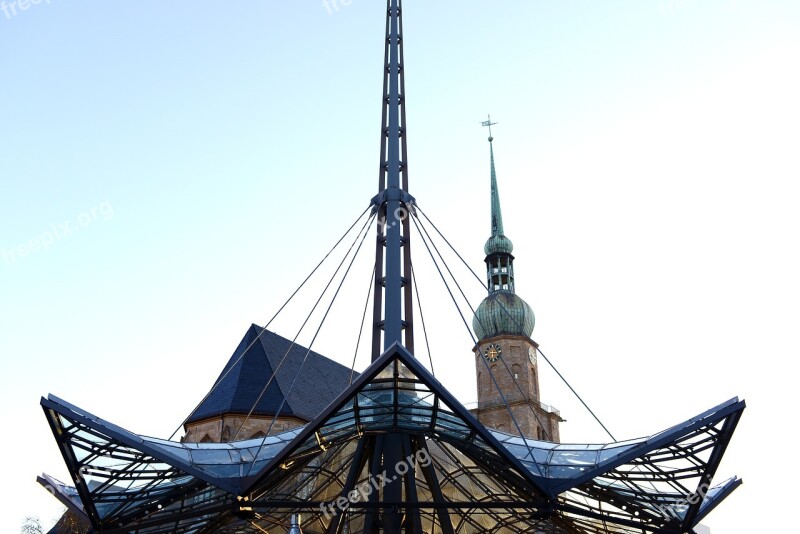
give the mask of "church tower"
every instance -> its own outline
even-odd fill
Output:
[[[475,413],[483,426],[513,434],[523,433],[526,437],[545,441],[560,442],[559,423],[563,421],[557,410],[540,402],[539,373],[537,354],[538,345],[531,339],[535,321],[532,309],[515,291],[513,244],[504,232],[495,168],[491,130],[493,123],[489,120],[482,124],[489,127],[491,194],[491,234],[484,247],[487,275],[488,295],[480,304],[473,319],[473,327],[478,342],[474,349],[477,372],[478,407]]]

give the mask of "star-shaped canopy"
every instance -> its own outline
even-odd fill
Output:
[[[369,532],[379,527],[376,510],[388,507],[402,508],[404,524],[413,532],[496,532],[503,527],[512,532],[579,533],[689,532],[718,503],[742,482],[735,477],[713,487],[711,481],[745,405],[737,398],[649,438],[604,445],[570,445],[542,442],[485,429],[404,347],[394,344],[309,424],[275,436],[231,443],[180,443],[136,435],[51,396],[41,402],[76,485],[61,491],[79,496],[85,514],[99,532],[234,532],[287,531],[293,514],[301,513],[304,533]],[[389,500],[391,484],[399,484],[399,502]],[[394,440],[402,450],[392,457],[387,444]],[[404,465],[388,465],[389,458],[401,458]]]

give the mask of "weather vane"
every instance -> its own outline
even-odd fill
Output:
[[[496,122],[492,122],[491,119],[490,115],[487,115],[488,120],[481,123],[483,127],[488,127],[489,129],[489,141],[491,142],[493,139],[491,131],[491,126],[497,124]]]

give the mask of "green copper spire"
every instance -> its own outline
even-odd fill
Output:
[[[493,149],[493,136],[488,138],[490,145],[491,183],[491,235],[496,236],[503,235],[504,232],[503,227],[502,214],[497,183]]]
[[[484,247],[486,258],[488,295],[479,306],[473,318],[473,328],[479,340],[505,335],[519,335],[530,337],[535,324],[534,314],[530,306],[515,293],[515,286],[513,264],[513,244],[504,234],[503,222],[498,190],[493,148],[493,138],[491,134],[491,126],[495,124],[489,119],[481,124],[489,127],[491,192],[491,234]]]
[[[496,174],[493,147],[493,137],[491,133],[491,126],[495,124],[489,116],[487,121],[482,122],[482,125],[489,127],[490,159],[491,193],[491,236],[487,241],[485,245],[484,250],[487,255],[499,253],[506,253],[510,254],[513,250],[513,244],[504,234],[502,216]]]

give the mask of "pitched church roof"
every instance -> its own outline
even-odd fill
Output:
[[[255,405],[252,415],[275,415],[280,408],[280,416],[293,416],[306,421],[312,420],[335,398],[349,386],[351,379],[351,369],[289,340],[275,333],[253,324],[249,328],[215,383],[215,387],[208,396],[195,410],[186,421],[190,423],[225,414],[248,414]]]

